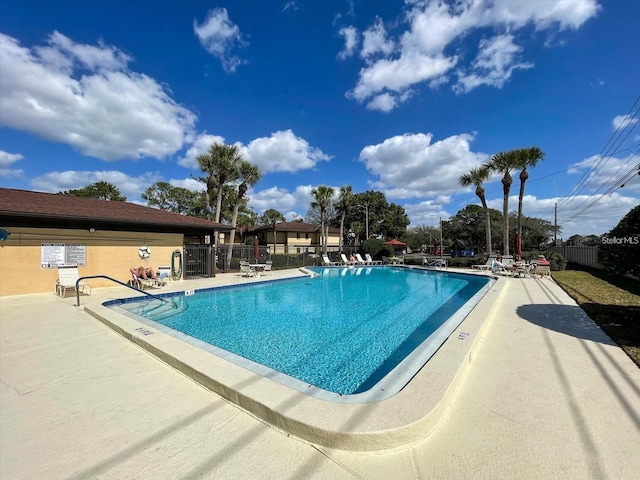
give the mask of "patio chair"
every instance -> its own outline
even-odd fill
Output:
[[[133,287],[139,290],[144,290],[145,287],[152,287],[156,286],[158,281],[154,278],[143,278],[132,272],[131,273],[132,277],[129,283]],[[161,283],[164,285],[164,282]]]
[[[507,276],[511,276],[511,271],[507,269],[504,265],[500,265],[495,258],[492,260],[491,269],[492,273],[497,274],[502,274]]]
[[[478,264],[472,265],[472,270],[477,270],[486,271],[491,270],[492,263],[494,259],[490,257],[489,257],[486,262],[485,264]]]
[[[344,253],[340,253],[341,257],[343,264],[343,265],[348,266],[353,265],[356,263],[348,259]]]
[[[254,277],[255,275],[255,269],[247,262],[240,262],[240,276],[244,276],[249,277],[249,276]]]
[[[79,271],[77,265],[58,266],[58,279],[54,284],[54,293],[63,298],[65,297],[67,288],[68,289],[76,290],[76,283],[79,278]],[[78,285],[79,292],[85,294],[90,294],[92,289],[91,284],[84,282],[80,282]]]
[[[447,264],[447,260],[445,259],[434,259],[436,260],[429,261],[426,265],[428,269],[439,269],[446,270],[448,265]]]
[[[269,260],[265,262],[265,265],[263,269],[264,274],[266,275],[267,273],[272,271],[272,266],[273,262],[270,260]]]
[[[340,262],[334,262],[329,259],[328,255],[324,254],[323,253],[322,258],[324,265],[329,266],[335,266],[340,264]]]
[[[358,264],[362,265],[366,265],[369,263],[365,260],[364,260],[360,254],[361,253],[356,253],[355,256]]]

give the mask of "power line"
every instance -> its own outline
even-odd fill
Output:
[[[614,154],[620,151],[620,147],[635,128],[638,122],[636,118],[638,114],[637,106],[640,102],[640,95],[635,101],[623,120],[619,124],[592,164],[583,174],[576,184],[569,193],[559,204],[559,209],[567,205],[575,197],[584,190],[602,169]],[[624,138],[620,139],[624,133]]]

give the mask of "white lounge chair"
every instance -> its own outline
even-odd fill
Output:
[[[359,253],[356,253],[355,256],[358,264],[363,265],[367,265],[368,263],[369,262],[365,261]]]
[[[485,271],[491,270],[492,263],[494,259],[490,257],[489,257],[486,262],[485,264],[478,264],[472,265],[472,269],[474,270],[478,270]]]
[[[382,261],[378,260],[373,260],[370,254],[366,252],[365,257],[365,258],[369,265],[381,265],[382,263]]]
[[[248,277],[251,276],[251,277],[255,276],[255,269],[247,262],[240,262],[240,275]]]
[[[63,298],[65,297],[67,288],[68,289],[76,290],[76,283],[79,278],[79,271],[77,265],[71,266],[58,266],[58,275],[59,277],[54,284],[54,293]],[[80,282],[77,287],[79,292],[85,294],[90,294],[92,289],[91,284],[84,282]]]
[[[441,269],[446,270],[448,265],[447,264],[447,260],[445,259],[434,259],[436,260],[429,261],[426,266],[430,269]]]
[[[161,285],[165,285],[165,282],[163,280],[152,278],[145,278],[141,277],[131,272],[132,278],[130,281],[131,286],[140,290],[142,290],[146,287],[153,287],[159,284],[159,281]]]
[[[499,273],[508,276],[510,276],[512,272],[508,269],[504,267],[506,267],[506,265],[500,265],[496,259],[492,259],[491,269],[492,273],[497,274]]]
[[[334,262],[329,259],[328,255],[324,254],[322,255],[323,263],[328,266],[333,266],[338,265],[341,263],[339,262]]]
[[[347,266],[356,264],[352,261],[348,259],[344,253],[341,253],[341,258],[343,262],[343,265],[347,265]]]

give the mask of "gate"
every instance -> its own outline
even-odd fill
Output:
[[[210,245],[185,245],[184,248],[185,255],[184,264],[184,278],[187,279],[203,277],[209,277],[213,276],[212,260],[211,262],[213,247]]]

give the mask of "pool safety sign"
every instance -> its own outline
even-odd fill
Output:
[[[42,243],[41,246],[41,268],[57,268],[62,265],[69,265],[86,266],[86,245],[80,244],[46,243]]]

